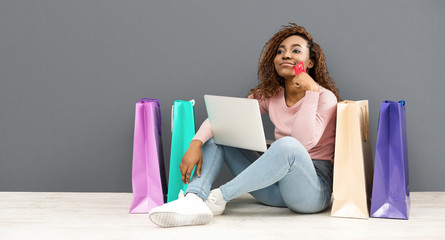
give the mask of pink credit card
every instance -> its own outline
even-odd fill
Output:
[[[296,76],[301,73],[304,72],[305,72],[304,66],[303,62],[301,62],[294,67],[295,74]]]

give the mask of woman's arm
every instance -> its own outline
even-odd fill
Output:
[[[301,108],[298,112],[293,126],[291,136],[299,140],[308,151],[316,145],[325,131],[326,127],[333,117],[335,117],[336,113],[337,100],[334,94],[328,90],[323,91],[307,91]]]
[[[201,125],[200,127],[193,138],[193,140],[200,140],[203,144],[209,139],[213,136],[213,132],[212,134],[210,123],[208,117]]]
[[[202,145],[210,139],[213,136],[210,126],[209,120],[207,118],[202,124],[192,140],[181,161],[179,168],[182,176],[182,181],[186,184],[190,183],[191,173],[194,167],[196,166],[196,172],[198,177],[200,177],[203,158],[201,149]]]
[[[201,175],[202,162],[203,162],[202,152],[201,148],[203,144],[200,140],[192,140],[190,144],[181,161],[179,168],[182,176],[182,180],[184,184],[188,184],[190,182],[191,174],[196,164],[196,172],[198,177],[202,176]]]
[[[269,98],[262,98],[260,94],[251,94],[246,97],[249,99],[256,99],[258,101],[260,109],[260,113],[263,114],[268,113],[268,109],[270,100]]]

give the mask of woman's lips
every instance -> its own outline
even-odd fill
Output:
[[[292,67],[292,69],[295,65],[296,64],[285,62],[284,62],[280,64],[280,66],[285,67]]]

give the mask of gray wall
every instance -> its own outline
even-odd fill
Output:
[[[263,45],[281,25],[293,22],[305,26],[325,51],[330,72],[338,84],[343,99],[369,99],[373,147],[375,143],[379,108],[382,100],[406,100],[411,191],[445,190],[445,164],[443,153],[445,130],[441,123],[444,116],[443,106],[444,70],[445,1],[253,1],[201,1],[33,0],[2,1],[0,8],[0,191],[131,191],[131,171],[134,104],[141,97],[158,98],[162,104],[164,153],[168,164],[170,145],[170,107],[175,99],[196,99],[196,121],[198,126],[206,116],[203,100],[203,94],[216,94],[242,97],[256,85],[257,60]],[[218,182],[223,182],[230,177],[226,168]],[[267,136],[271,136],[272,129],[268,123]]]

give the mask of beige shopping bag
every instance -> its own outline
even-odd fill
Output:
[[[369,127],[368,100],[356,101],[347,101],[338,102],[337,109],[337,116],[336,139],[334,161],[333,196],[333,203],[331,211],[331,216],[340,217],[363,218],[369,218],[370,205],[372,189],[373,167],[372,153],[369,134]]]

